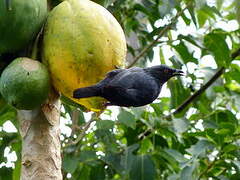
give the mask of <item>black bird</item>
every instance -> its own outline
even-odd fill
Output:
[[[128,69],[118,69],[111,71],[107,73],[105,79],[96,84],[92,86],[81,88],[74,90],[73,95],[74,98],[85,98],[89,97],[98,96],[105,98],[109,101],[106,105],[113,105],[129,107],[131,106],[136,107],[145,105],[151,103],[158,97],[161,90],[163,84],[168,81],[171,77],[183,75],[183,71],[176,69],[171,68],[165,65],[159,65],[151,67],[143,68],[135,67]]]

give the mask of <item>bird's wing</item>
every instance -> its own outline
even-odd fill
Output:
[[[109,85],[109,86],[104,87],[104,93],[108,98],[105,99],[110,99],[113,105],[128,106],[141,106],[152,102],[155,97],[149,92],[144,89],[134,88],[127,88],[119,86],[113,86]]]
[[[116,75],[120,73],[125,71],[125,69],[116,69],[107,73],[105,78],[99,82],[97,84],[98,87],[103,87],[111,81],[113,80]]]
[[[104,88],[105,94],[106,92],[108,96],[110,95],[112,97],[120,98],[120,100],[126,101],[135,102],[139,100],[139,95],[141,94],[141,90],[136,89],[132,88],[126,88],[118,86],[114,86],[108,85],[109,86],[105,86]]]

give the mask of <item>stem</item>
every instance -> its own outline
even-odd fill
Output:
[[[60,140],[60,129],[59,125],[60,113],[60,102],[58,98],[53,101],[50,101],[41,108],[43,109],[29,110],[31,111],[21,110],[18,111],[18,119],[20,123],[20,133],[22,137],[22,161],[21,176],[21,180],[35,180],[37,179],[42,180],[46,179],[51,180],[62,180],[61,165],[61,156],[60,149],[61,145]]]

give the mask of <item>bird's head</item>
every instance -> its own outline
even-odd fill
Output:
[[[154,77],[159,80],[160,80],[161,83],[165,83],[167,81],[172,77],[177,76],[183,76],[184,74],[184,72],[182,70],[176,69],[171,68],[165,65],[156,65],[158,66],[154,66],[147,68],[146,67],[146,71],[147,71]]]

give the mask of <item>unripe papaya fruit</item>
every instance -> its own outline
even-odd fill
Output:
[[[103,79],[106,73],[111,70],[116,68],[116,66],[120,67],[123,66],[126,54],[126,43],[123,31],[116,19],[103,7],[89,0],[68,0],[62,2],[51,11],[48,17],[44,32],[43,45],[43,57],[44,61],[48,66],[55,89],[67,97],[93,111],[97,111],[103,108],[104,99],[96,97],[92,98],[76,99],[72,98],[73,91],[78,88],[88,86],[94,84]]]
[[[47,68],[43,64],[38,61],[22,57],[24,58],[17,58],[6,67],[2,73],[0,80],[0,91],[3,97],[7,103],[13,106],[18,109],[29,110],[33,109],[40,106],[44,102],[48,96],[49,91],[50,87],[50,79],[49,74]]]
[[[40,30],[41,26],[42,26],[47,15],[47,0],[1,0],[0,3],[0,54],[7,53],[12,53],[22,49],[26,47],[31,40],[33,40],[36,35]]]

